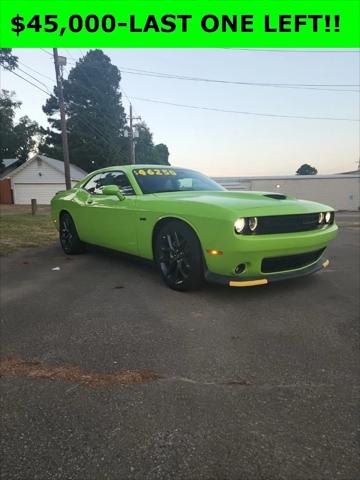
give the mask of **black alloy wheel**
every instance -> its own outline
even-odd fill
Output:
[[[66,213],[62,213],[60,218],[59,237],[62,248],[66,254],[77,254],[83,252],[85,247],[84,243],[80,240],[77,232],[75,224],[70,214]]]
[[[200,243],[195,233],[189,226],[182,222],[178,221],[170,221],[162,227],[158,233],[155,244],[155,259],[163,279],[170,288],[181,291],[192,290],[199,288],[203,281],[203,258]]]

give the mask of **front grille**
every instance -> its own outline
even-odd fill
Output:
[[[315,251],[295,255],[276,257],[267,258],[263,259],[261,269],[263,273],[272,273],[279,272],[301,268],[305,267],[317,261],[325,250],[325,248]]]
[[[306,231],[322,228],[325,226],[318,223],[319,213],[311,213],[309,214],[287,215],[258,217],[258,225],[256,230],[256,234],[267,234],[286,233]],[[332,213],[332,217],[330,224],[334,222],[334,216]]]

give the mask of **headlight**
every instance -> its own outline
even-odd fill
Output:
[[[325,223],[329,224],[328,223],[330,222],[331,218],[331,212],[326,212],[325,215]]]
[[[246,224],[246,223],[244,218],[238,218],[234,223],[234,229],[237,234],[239,234],[243,232],[245,228]]]
[[[324,213],[320,212],[322,213],[319,213],[318,222],[320,224],[322,224],[324,220]]]
[[[252,217],[248,218],[248,225],[251,232],[254,232],[256,230],[258,223],[257,217]]]

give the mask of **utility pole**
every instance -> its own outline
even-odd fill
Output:
[[[129,137],[130,157],[130,164],[135,164],[135,147],[134,143],[133,124],[132,105],[130,102],[129,122],[130,127],[129,132]]]
[[[58,50],[57,48],[53,48],[53,53],[58,93],[60,111],[61,127],[62,137],[63,153],[64,167],[66,190],[72,189],[71,188],[70,165],[67,132],[65,110],[63,93],[62,76],[60,70]],[[62,59],[65,57],[61,57]]]
[[[135,143],[134,139],[137,135],[136,131],[134,135],[133,122],[135,120],[141,120],[141,117],[133,117],[132,106],[131,102],[130,104],[129,115],[129,130],[128,134],[129,138],[130,164],[134,164],[136,163],[135,158]]]

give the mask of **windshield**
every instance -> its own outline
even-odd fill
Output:
[[[140,168],[133,171],[134,176],[141,189],[144,194],[167,192],[194,191],[223,191],[226,189],[206,176],[191,170],[176,168]]]

